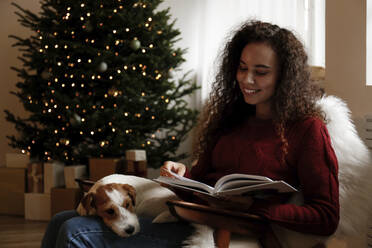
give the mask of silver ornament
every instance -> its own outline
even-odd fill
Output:
[[[102,73],[106,71],[108,68],[108,67],[107,63],[103,61],[104,62],[101,62],[98,66],[97,70]]]
[[[138,50],[141,46],[141,44],[139,40],[132,40],[130,43],[130,48],[134,50]]]

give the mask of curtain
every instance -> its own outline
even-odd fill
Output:
[[[366,4],[367,6],[366,13],[366,19],[367,17],[366,24],[366,54],[367,52],[366,59],[366,85],[372,86],[372,0],[367,0]]]

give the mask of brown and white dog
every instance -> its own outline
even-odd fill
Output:
[[[95,183],[83,198],[77,208],[77,212],[82,216],[89,215],[97,215],[101,217],[106,225],[112,229],[117,234],[122,237],[128,237],[139,232],[140,228],[138,216],[145,216],[152,217],[154,223],[171,222],[176,220],[170,213],[165,201],[173,199],[177,199],[177,196],[170,190],[149,179],[133,176],[117,174],[113,174],[105,177]]]

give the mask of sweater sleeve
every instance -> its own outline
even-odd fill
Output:
[[[324,123],[319,120],[315,120],[304,134],[301,144],[298,150],[297,173],[304,200],[304,203],[300,206],[292,204],[284,204],[274,199],[262,200],[257,200],[251,208],[252,212],[270,220],[286,228],[301,232],[322,235],[331,235],[336,230],[339,220],[339,201],[338,178],[338,164],[336,156],[333,150],[328,132]]]

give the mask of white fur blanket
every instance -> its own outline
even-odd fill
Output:
[[[327,96],[318,100],[317,104],[326,115],[327,122],[327,126],[331,139],[332,145],[335,151],[339,165],[339,178],[340,210],[340,222],[335,234],[328,238],[312,235],[308,235],[291,231],[277,226],[273,226],[274,231],[277,235],[284,247],[298,247],[300,241],[302,247],[311,247],[320,241],[325,243],[329,247],[333,247],[330,240],[339,239],[347,239],[348,236],[356,236],[361,239],[366,238],[368,217],[372,204],[372,170],[369,151],[359,136],[351,119],[351,114],[345,102],[334,96]],[[186,247],[214,247],[211,229],[198,226],[197,232],[186,241]]]

